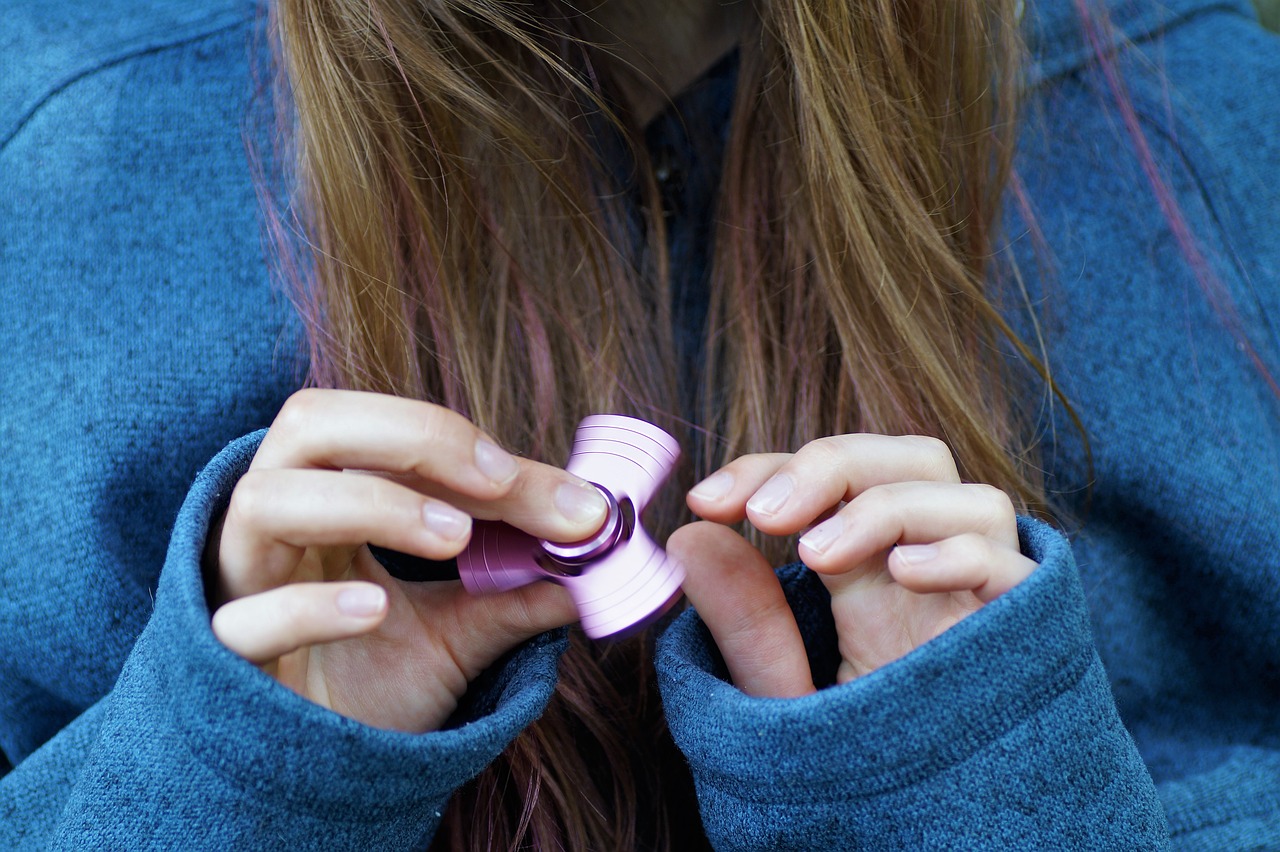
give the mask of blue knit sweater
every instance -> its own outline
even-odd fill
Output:
[[[417,736],[370,729],[305,701],[230,653],[212,637],[198,563],[206,532],[282,401],[300,382],[298,322],[270,287],[243,135],[255,95],[255,7],[246,0],[10,0],[0,23],[0,645],[0,848],[415,848],[428,843],[450,793],[494,758],[549,700],[564,640],[553,634],[528,643],[497,670],[476,716],[449,730]],[[1040,523],[1021,522],[1022,546],[1042,567],[1018,587],[910,655],[862,679],[799,699],[752,699],[734,689],[697,614],[687,612],[660,638],[657,662],[668,722],[694,773],[706,833],[722,849],[942,847],[1280,849],[1280,404],[1202,295],[1151,193],[1067,0],[1029,2],[1034,102],[1018,165],[1045,248],[1015,208],[1008,228],[1055,375],[1091,438],[1092,464],[1065,413],[1040,399],[1048,483],[1082,523],[1070,539]],[[1280,40],[1259,29],[1245,2],[1119,0],[1110,14],[1132,43],[1120,60],[1138,116],[1195,235],[1238,308],[1244,334],[1275,368],[1280,348]],[[834,670],[834,636],[822,588],[800,567],[781,572],[818,673]],[[1013,322],[1033,336],[1029,320],[1011,307]]]

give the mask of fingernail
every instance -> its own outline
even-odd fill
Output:
[[[581,485],[569,483],[562,483],[557,488],[554,495],[554,502],[557,509],[566,519],[579,524],[603,519],[608,507],[603,497],[595,486],[585,483]]]
[[[778,512],[786,502],[794,489],[794,483],[790,476],[785,474],[780,474],[774,476],[763,485],[747,503],[747,508],[756,513],[767,515],[772,515]]]
[[[894,548],[894,553],[901,559],[909,564],[919,564],[931,561],[939,555],[939,548],[931,543],[922,545],[900,545]]]
[[[384,590],[378,586],[368,585],[361,585],[344,589],[338,593],[335,602],[337,610],[343,615],[351,617],[366,618],[379,614],[383,609],[386,603],[386,595]]]
[[[424,523],[428,530],[447,540],[452,541],[460,539],[466,534],[469,526],[469,517],[450,506],[439,503],[429,502],[423,505],[422,515]]]
[[[839,538],[843,530],[843,522],[840,516],[836,515],[825,521],[812,529],[799,539],[799,544],[817,553],[825,553],[831,544]]]
[[[486,476],[498,484],[504,484],[515,476],[517,469],[516,461],[511,455],[487,439],[481,438],[476,443],[474,454],[476,467]]]
[[[704,480],[691,489],[690,494],[700,499],[713,501],[721,499],[731,491],[735,481],[733,475],[726,471],[720,471]]]

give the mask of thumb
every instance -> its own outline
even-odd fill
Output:
[[[550,582],[541,581],[496,594],[472,595],[457,585],[455,602],[457,631],[453,637],[444,637],[454,658],[470,680],[515,646],[544,632],[576,622],[579,614],[567,589]]]
[[[763,697],[795,697],[815,692],[804,646],[795,619],[776,576],[763,555],[731,528],[708,522],[697,522],[676,530],[666,542],[669,556],[684,565],[687,574],[683,590],[716,641],[735,685],[749,695]]]

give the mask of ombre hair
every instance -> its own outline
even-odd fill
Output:
[[[714,223],[710,312],[696,425],[679,413],[666,235],[657,181],[620,87],[646,84],[605,46],[587,39],[581,11],[565,0],[277,0],[278,41],[294,108],[300,242],[280,249],[297,252],[314,383],[384,392],[438,402],[463,413],[516,453],[563,464],[578,419],[598,411],[635,414],[698,441],[684,483],[745,452],[790,451],[817,437],[857,431],[933,435],[950,446],[964,479],[998,485],[1026,510],[1043,504],[1042,488],[1021,411],[1052,386],[1040,362],[1005,324],[993,281],[1000,209],[1011,167],[1023,55],[1013,0],[904,3],[897,0],[758,0],[758,18],[740,43],[740,69]],[[439,847],[612,849],[671,845],[670,830],[682,808],[697,819],[686,769],[667,739],[652,686],[649,639],[600,649],[574,639],[553,704],[488,770],[454,797],[436,841]],[[627,186],[602,147],[608,133],[623,141],[636,167]],[[651,520],[664,533],[685,519],[678,493]],[[788,559],[790,543],[761,540],[768,557]],[[643,228],[634,225],[633,192],[639,192]],[[1011,374],[1009,352],[1027,369]]]

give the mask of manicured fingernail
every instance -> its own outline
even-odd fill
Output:
[[[735,481],[733,475],[726,471],[720,471],[704,480],[691,489],[690,494],[700,499],[713,501],[721,499],[727,495],[732,489]]]
[[[504,484],[515,476],[518,468],[515,459],[505,451],[487,439],[481,438],[476,443],[474,454],[476,467],[486,476],[498,484]]]
[[[343,615],[351,617],[366,618],[378,615],[386,605],[386,593],[382,588],[371,585],[361,585],[343,589],[336,597],[335,604],[338,611]]]
[[[452,541],[460,539],[466,534],[469,526],[469,517],[450,506],[440,503],[428,502],[423,507],[422,514],[424,523],[428,530],[447,540]]]
[[[931,543],[922,545],[899,545],[893,549],[898,558],[909,564],[922,564],[933,560],[939,555],[939,548]]]
[[[810,550],[820,554],[825,552],[833,542],[839,538],[843,530],[843,521],[839,515],[835,515],[812,529],[799,539],[799,543]]]
[[[606,501],[595,486],[585,483],[581,485],[569,483],[562,483],[557,488],[554,495],[555,506],[564,517],[574,523],[584,523],[597,520],[603,521],[608,508]]]
[[[747,508],[756,513],[764,515],[772,515],[778,512],[786,502],[794,489],[794,483],[791,477],[785,474],[780,474],[774,476],[763,485],[747,503]]]

